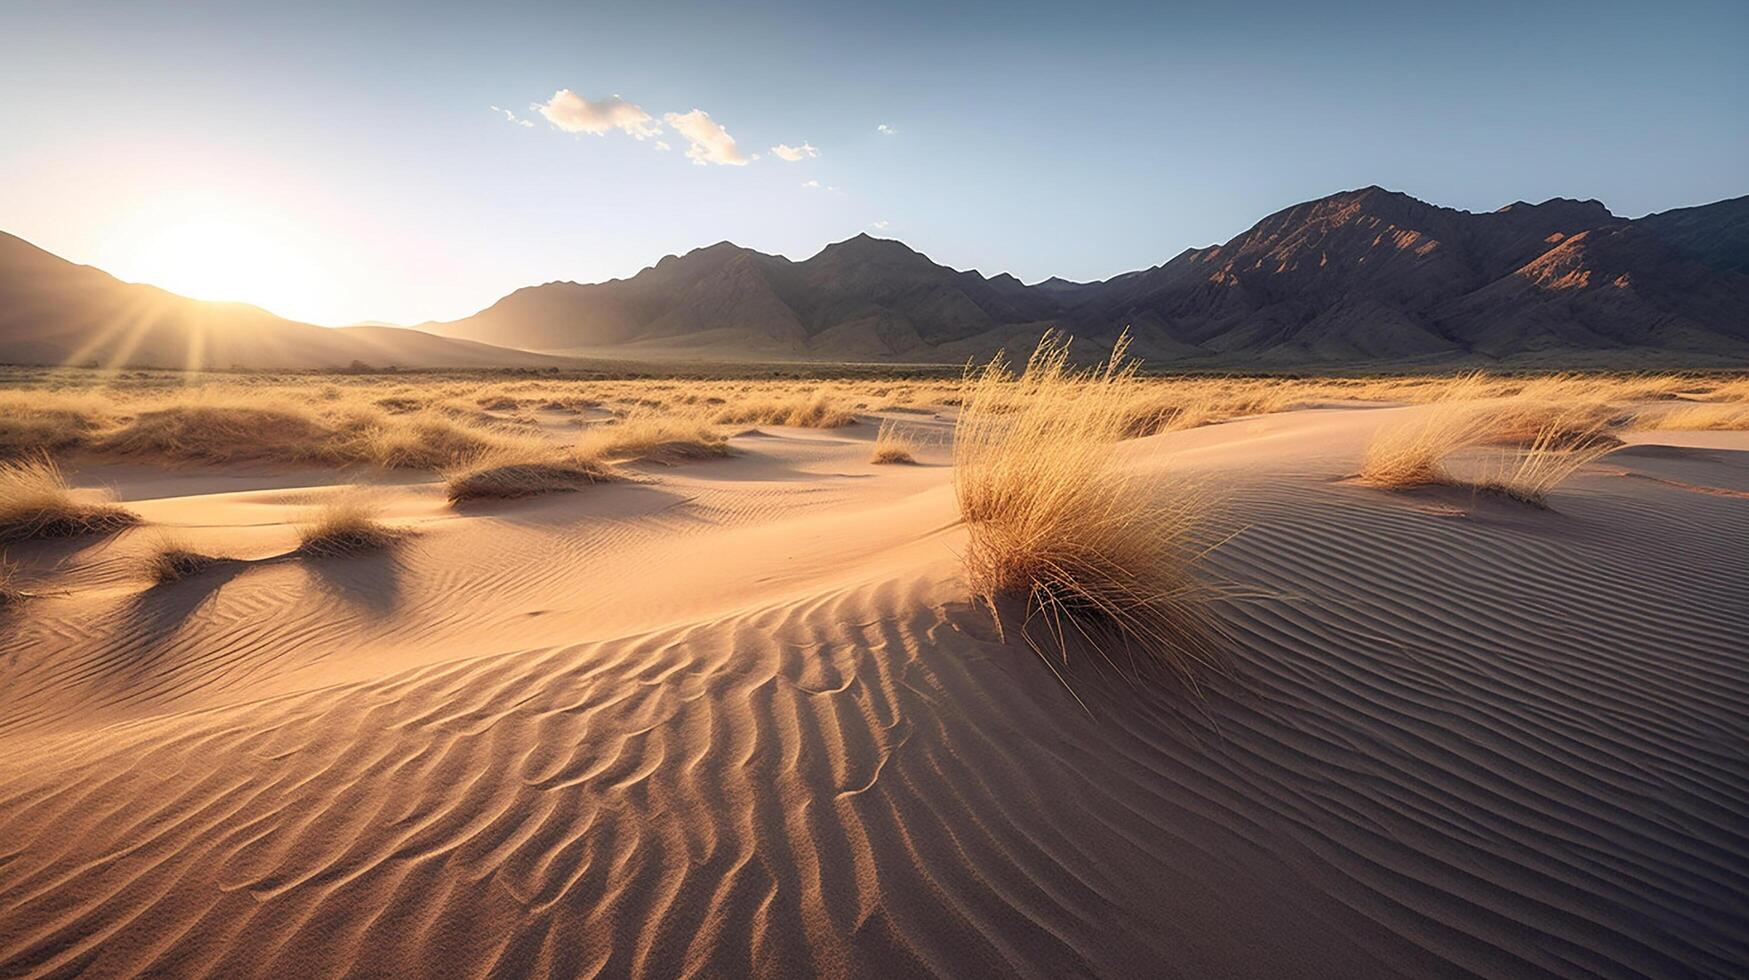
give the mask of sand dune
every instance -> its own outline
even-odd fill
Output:
[[[1074,695],[966,595],[943,422],[923,418],[919,466],[870,465],[871,423],[838,430],[761,429],[732,440],[740,455],[543,499],[452,507],[427,476],[371,488],[406,544],[378,557],[275,562],[296,540],[296,522],[336,491],[333,473],[75,468],[80,486],[110,486],[143,518],[206,550],[255,561],[152,588],[137,573],[156,529],[21,550],[27,579],[54,585],[0,622],[0,975],[483,975],[1732,976],[1749,967],[1749,510],[1749,441],[1739,433],[1648,433],[1563,485],[1545,511],[1450,490],[1395,494],[1347,483],[1373,431],[1426,408],[1334,408],[1287,412],[1128,442],[1128,466],[1200,473],[1232,494],[1205,561],[1212,576],[1240,587],[1219,609],[1234,636],[1229,668],[1202,692],[1074,670]]]

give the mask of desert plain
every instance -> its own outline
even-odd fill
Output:
[[[552,373],[252,374],[9,368],[0,379],[0,975],[329,975],[1730,976],[1749,954],[1749,379],[1734,374],[1163,378],[1060,360],[1048,346],[1032,365],[906,377],[567,377]]]

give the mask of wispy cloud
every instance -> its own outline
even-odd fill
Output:
[[[891,223],[887,220],[883,219],[872,222],[868,227],[871,229],[879,231],[888,229]]]
[[[810,179],[802,183],[802,187],[810,189],[818,189],[822,187],[822,185],[820,181],[816,179]]]
[[[879,123],[876,128],[877,132],[883,135],[889,136],[896,135],[899,131],[897,127],[884,123]]]
[[[743,153],[723,126],[715,121],[703,110],[696,108],[687,113],[667,113],[663,118],[672,128],[689,142],[685,155],[696,165],[712,164],[742,166],[757,158]]]
[[[531,107],[556,127],[567,132],[600,135],[616,128],[639,140],[655,137],[662,132],[660,124],[642,108],[615,95],[593,102],[568,89],[560,89],[546,103],[535,103]]]
[[[820,151],[805,141],[800,147],[781,144],[771,147],[772,154],[788,162],[797,162],[803,159],[818,157]]]
[[[493,112],[502,114],[507,121],[513,124],[523,127],[533,127],[532,121],[517,116],[513,111],[494,105],[490,107]]]

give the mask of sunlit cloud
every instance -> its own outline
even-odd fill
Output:
[[[661,125],[644,109],[616,95],[593,102],[568,89],[560,89],[546,103],[534,103],[531,108],[547,119],[554,126],[566,132],[600,135],[616,128],[638,140],[646,140],[662,133]]]
[[[514,111],[494,105],[490,107],[493,112],[502,114],[507,121],[511,123],[525,128],[533,126],[533,121],[519,117],[513,112]]]
[[[802,187],[810,189],[818,189],[822,187],[822,185],[820,181],[816,179],[810,179],[802,183]]]
[[[672,128],[689,142],[685,155],[696,165],[712,164],[742,166],[757,158],[743,153],[723,126],[715,121],[703,110],[696,108],[685,114],[669,112],[663,118]]]
[[[799,147],[781,144],[771,147],[772,153],[783,160],[790,162],[797,162],[806,158],[813,158],[819,156],[819,151],[809,143],[805,142]]]
[[[654,148],[659,151],[670,151],[672,148],[668,142],[664,140],[656,140],[654,144]]]
[[[883,219],[872,222],[868,227],[871,229],[879,231],[888,229],[891,223],[887,220]]]
[[[883,135],[890,136],[895,135],[899,132],[897,128],[891,125],[884,123],[876,125],[877,132]]]

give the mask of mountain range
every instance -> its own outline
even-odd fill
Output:
[[[695,353],[707,352],[845,359],[957,360],[1005,346],[1027,348],[1040,330],[1051,325],[1103,344],[1128,328],[1137,351],[1169,362],[1288,365],[1465,359],[1628,360],[1652,351],[1678,360],[1739,362],[1749,355],[1749,197],[1625,220],[1598,202],[1559,199],[1474,213],[1431,205],[1401,193],[1368,186],[1280,210],[1224,244],[1187,250],[1159,266],[1088,284],[1053,278],[1034,284],[945,268],[899,242],[858,235],[799,262],[723,243],[665,259],[629,279],[593,284],[558,282],[518,290],[473,317],[423,328],[454,337],[541,350]]]
[[[1596,201],[1558,199],[1477,213],[1441,207],[1374,186],[1332,195],[1275,212],[1225,244],[1186,250],[1161,265],[1093,283],[1053,278],[1029,285],[1005,273],[990,277],[941,265],[900,242],[857,235],[799,262],[723,242],[664,259],[629,278],[597,283],[553,282],[518,290],[471,317],[407,329],[362,327],[333,330],[285,321],[250,306],[198,303],[67,262],[0,234],[0,361],[65,364],[79,356],[106,363],[176,363],[196,348],[211,366],[324,367],[355,361],[412,367],[563,366],[580,354],[636,360],[698,359],[958,362],[1003,348],[1025,352],[1048,327],[1071,332],[1097,350],[1128,329],[1136,351],[1157,366],[1224,368],[1463,363],[1565,366],[1738,365],[1749,363],[1749,196],[1627,220]],[[161,309],[162,328],[125,351],[109,334],[145,306]]]

